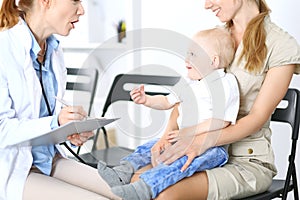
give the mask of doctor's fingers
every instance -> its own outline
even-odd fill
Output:
[[[63,125],[71,121],[78,120],[83,120],[85,117],[77,113],[61,112],[58,117],[58,121],[59,125]]]
[[[72,119],[73,118],[78,119],[85,118],[87,115],[86,111],[84,110],[82,106],[66,106],[68,107],[63,107],[60,112],[60,115],[64,118]]]
[[[61,109],[64,110],[65,110],[70,113],[76,113],[81,115],[85,117],[87,116],[87,113],[82,106],[68,106]]]
[[[59,125],[62,125],[71,121],[76,120],[82,120],[86,117],[85,112],[82,112],[79,108],[79,112],[74,112],[72,111],[77,111],[75,108],[75,110],[70,107],[71,108],[67,107],[64,107],[60,112],[58,116],[58,121]],[[71,110],[72,112],[70,112]]]
[[[84,132],[79,134],[81,139],[83,140],[81,141],[86,141],[90,138],[94,136],[94,133],[91,131],[87,132]]]
[[[84,142],[82,141],[79,135],[80,134],[75,133],[73,134],[68,136],[67,138],[73,145],[78,146],[82,146]]]
[[[70,121],[75,120],[82,120],[86,118],[87,117],[79,113],[68,113],[64,115],[65,119]]]
[[[93,132],[84,132],[82,133],[75,133],[73,134],[68,136],[67,138],[73,145],[80,146],[84,144],[88,139],[94,135]]]

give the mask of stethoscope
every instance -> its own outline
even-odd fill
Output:
[[[46,104],[47,109],[49,116],[52,116],[53,114],[51,110],[50,104],[47,97],[44,87],[43,83],[42,68],[43,64],[37,59],[37,61],[39,65],[39,79],[42,91],[42,94]],[[63,143],[59,143],[65,146],[65,148],[67,148],[70,153],[82,163],[86,164],[86,162],[81,158],[68,146],[66,142],[61,142]]]

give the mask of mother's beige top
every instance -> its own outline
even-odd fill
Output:
[[[266,43],[268,51],[266,60],[264,64],[263,69],[260,74],[252,74],[243,69],[245,65],[245,60],[243,59],[239,64],[238,61],[244,45],[241,43],[238,48],[233,62],[228,71],[234,74],[238,80],[240,92],[240,107],[238,119],[242,118],[248,114],[259,92],[267,73],[270,68],[290,64],[298,64],[294,73],[300,73],[300,48],[296,40],[286,32],[270,21],[270,17],[266,17],[265,22],[265,27],[267,34]],[[248,158],[257,159],[264,166],[272,170],[276,173],[276,170],[274,164],[274,157],[272,148],[270,144],[271,138],[271,130],[269,129],[270,119],[268,121],[260,131],[255,133],[240,141],[232,144],[229,147],[229,154],[231,159],[240,158],[250,159]]]

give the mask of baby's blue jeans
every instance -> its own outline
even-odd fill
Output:
[[[202,171],[216,167],[223,166],[228,160],[228,155],[226,151],[223,147],[214,147],[209,149],[201,155],[196,157],[188,167],[185,171],[181,172],[180,170],[187,160],[187,156],[184,156],[169,165],[161,164],[141,174],[140,177],[151,189],[152,194],[152,198],[155,198],[160,192],[184,178],[192,175],[196,172]],[[127,161],[131,163],[135,171],[151,163],[151,147],[160,139],[154,139],[142,145],[137,147],[133,153],[122,159]]]

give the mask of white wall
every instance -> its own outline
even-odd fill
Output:
[[[107,40],[116,35],[117,31],[116,30],[116,24],[121,20],[127,19],[127,13],[130,9],[130,4],[125,1],[119,0],[90,0],[86,1],[82,1],[85,11],[86,11],[84,15],[80,17],[80,22],[75,25],[75,29],[71,31],[69,36],[63,38],[63,43],[68,45],[70,44],[74,44],[74,41],[81,44],[84,43],[100,43]]]

